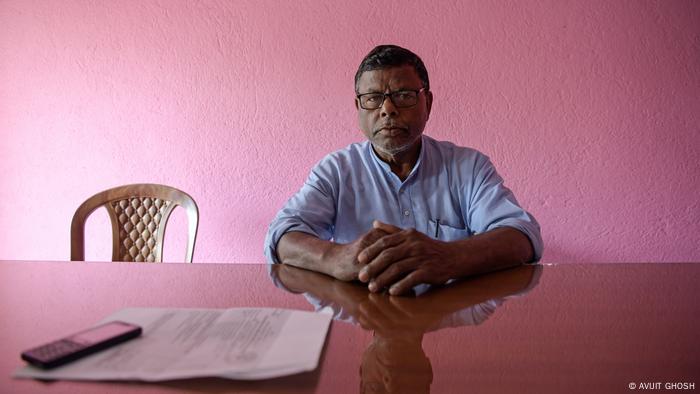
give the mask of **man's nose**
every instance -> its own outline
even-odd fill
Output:
[[[380,113],[381,117],[393,117],[398,115],[397,109],[394,104],[390,97],[391,96],[385,96],[384,100],[381,107],[380,108],[381,112]]]

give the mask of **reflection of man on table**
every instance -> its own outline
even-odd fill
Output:
[[[456,283],[430,291],[419,297],[391,297],[370,293],[364,288],[353,284],[341,282],[320,274],[283,265],[272,267],[271,276],[276,285],[289,291],[303,293],[316,310],[331,308],[335,319],[351,322],[374,332],[373,339],[364,352],[360,369],[362,392],[428,392],[433,378],[432,366],[422,347],[422,340],[426,333],[449,327],[459,327],[482,324],[506,299],[523,295],[537,285],[541,271],[541,266],[524,266]]]
[[[324,273],[342,280],[362,280],[374,292],[388,287],[390,294],[403,294],[419,283],[441,284],[451,279],[487,272],[538,260],[543,252],[538,223],[521,208],[487,157],[477,151],[434,140],[422,134],[431,111],[433,98],[426,69],[420,58],[408,50],[394,46],[379,46],[370,52],[362,62],[355,76],[356,105],[360,127],[368,139],[326,156],[313,170],[301,190],[290,199],[272,222],[265,243],[265,252],[269,262],[280,262]]]

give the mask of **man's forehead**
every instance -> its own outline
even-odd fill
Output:
[[[405,65],[403,66],[391,67],[367,71],[363,72],[360,77],[358,83],[358,87],[371,88],[379,88],[383,89],[387,87],[418,87],[421,85],[421,81],[413,66],[409,65]]]

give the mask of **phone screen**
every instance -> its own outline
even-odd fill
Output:
[[[134,329],[134,326],[121,323],[122,322],[112,322],[76,334],[68,338],[69,339],[82,345],[88,346],[128,332]]]

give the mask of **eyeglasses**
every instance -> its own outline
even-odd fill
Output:
[[[426,88],[422,88],[418,90],[403,90],[387,93],[369,93],[361,94],[356,96],[359,101],[361,108],[367,110],[375,110],[379,108],[383,105],[385,99],[389,97],[394,106],[398,108],[404,108],[411,107],[417,104],[418,100],[418,95],[422,92],[426,90]]]

